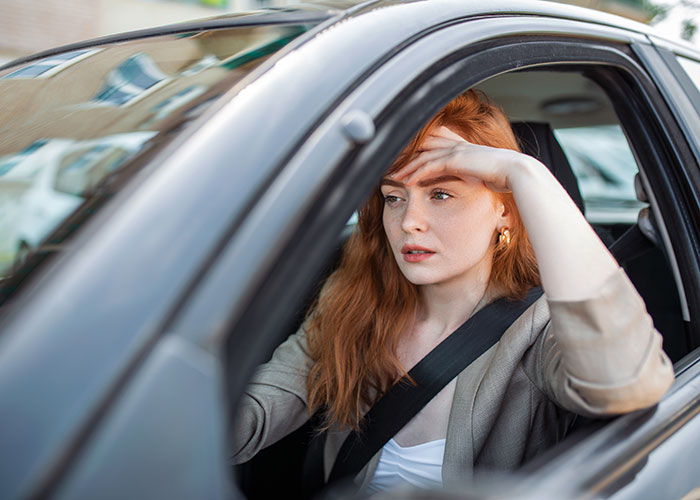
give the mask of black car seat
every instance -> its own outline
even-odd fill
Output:
[[[549,168],[549,169],[560,182],[579,209],[585,214],[585,207],[577,179],[563,150],[554,135],[552,128],[548,123],[528,122],[515,122],[511,124],[520,146],[522,152],[536,158]],[[608,246],[612,245],[615,239],[606,229],[600,226],[593,225],[594,229],[603,242]]]
[[[515,122],[511,125],[520,145],[522,152],[536,158],[549,168],[566,190],[580,210],[584,213],[584,205],[578,182],[573,172],[569,162],[563,150],[554,135],[552,128],[548,123],[526,122]]]

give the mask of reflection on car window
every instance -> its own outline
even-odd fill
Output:
[[[633,180],[638,168],[625,136],[619,125],[601,125],[597,126],[568,128],[555,130],[555,135],[566,155],[578,180],[586,211],[586,217],[591,223],[606,224],[622,223],[631,224],[636,222],[639,211],[645,204],[637,200]]]
[[[182,125],[200,115],[221,95],[271,55],[310,27],[306,25],[263,25],[157,37],[58,54],[0,72],[0,189],[0,279],[4,288],[29,255],[55,251],[76,225],[80,225],[121,182],[104,182],[111,176],[130,177],[136,170],[125,167],[145,151],[162,147],[176,136]],[[72,229],[58,231],[69,217]],[[46,243],[53,232],[63,236],[51,238],[51,246]],[[0,290],[0,301],[7,294]]]
[[[100,50],[98,49],[84,49],[60,54],[53,56],[34,62],[1,77],[2,79],[25,78],[47,78]]]
[[[138,53],[128,58],[121,63],[108,74],[102,87],[92,101],[107,105],[120,106],[128,103],[138,97],[157,84],[168,79],[166,74],[162,72],[155,62],[148,54]]]
[[[6,271],[12,266],[16,253],[37,247],[57,226],[80,206],[85,199],[93,194],[96,187],[107,175],[117,170],[120,165],[140,149],[147,140],[154,136],[156,132],[137,132],[104,137],[94,140],[49,139],[37,141],[18,154],[0,160],[0,201],[4,216],[0,226],[0,268]]]

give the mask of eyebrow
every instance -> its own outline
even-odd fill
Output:
[[[434,177],[427,179],[421,180],[416,184],[420,187],[428,187],[437,184],[448,182],[458,181],[463,182],[463,179],[453,175],[443,175],[441,176]],[[398,187],[402,188],[405,187],[405,184],[386,177],[381,180],[380,185],[389,185]]]

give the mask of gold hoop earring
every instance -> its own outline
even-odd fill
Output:
[[[500,245],[509,246],[511,242],[511,234],[509,229],[507,228],[502,228],[499,235],[499,243]]]

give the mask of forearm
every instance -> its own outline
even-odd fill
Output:
[[[276,349],[270,361],[259,367],[238,404],[235,420],[230,430],[230,450],[233,462],[238,463],[248,460],[261,449],[272,444],[299,427],[309,419],[306,391],[306,382],[311,363],[307,350],[303,326],[299,332],[291,336]]]
[[[561,405],[577,413],[593,416],[620,414],[652,405],[660,399],[674,379],[672,364],[662,350],[662,337],[654,328],[643,302],[622,270],[618,268],[591,298],[579,301],[548,300],[552,320],[540,346],[541,377],[553,398]]]
[[[520,215],[533,247],[537,260],[544,290],[551,300],[581,300],[592,296],[596,291],[618,268],[618,264],[604,245],[561,185],[546,167],[533,158],[522,156],[517,165],[513,165],[513,172],[508,178]]]
[[[231,445],[230,446],[231,462],[236,464],[248,461],[262,449],[278,441],[304,424],[309,418],[308,411],[304,402],[293,394],[284,392],[274,387],[269,387],[259,384],[251,384],[239,403],[236,415],[230,430]]]
[[[551,312],[550,336],[543,353],[544,377],[558,402],[573,411],[591,416],[613,415],[648,407],[659,400],[673,381],[673,367],[662,349],[662,337],[654,328],[641,297],[564,189],[548,170],[538,162],[525,158],[511,182],[514,197],[534,249]]]

